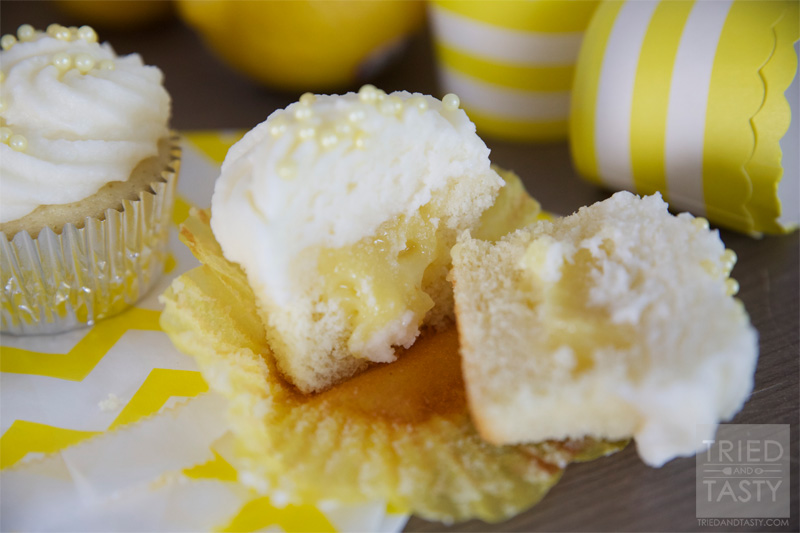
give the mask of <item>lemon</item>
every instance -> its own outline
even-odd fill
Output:
[[[143,1],[139,0],[56,0],[57,4],[62,11],[80,21],[100,28],[123,29],[138,28],[153,22],[164,19],[172,13],[172,3],[168,0]]]
[[[265,85],[288,90],[314,90],[337,88],[354,82],[369,69],[379,66],[393,48],[422,24],[424,17],[424,3],[420,1],[394,0],[374,1],[315,1],[303,0],[289,1],[247,2],[219,0],[208,1],[178,0],[179,14],[204,37],[208,45],[233,67]]]

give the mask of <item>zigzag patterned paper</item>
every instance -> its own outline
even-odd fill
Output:
[[[89,437],[156,413],[174,397],[193,397],[208,389],[192,360],[176,351],[160,330],[158,323],[160,311],[156,298],[166,284],[166,278],[138,305],[115,317],[100,322],[92,328],[48,337],[21,337],[3,336],[0,346],[0,400],[3,406],[0,442],[0,465],[5,468],[23,460],[28,453],[50,453]],[[236,133],[198,132],[186,135],[185,170],[173,216],[176,224],[183,219],[192,205],[208,204],[218,168],[229,146],[242,135]],[[173,259],[167,267],[169,278],[197,264],[181,244],[175,244]],[[104,410],[99,405],[110,398]]]

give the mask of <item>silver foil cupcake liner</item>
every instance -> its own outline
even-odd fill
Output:
[[[167,253],[170,220],[181,157],[177,135],[172,137],[168,167],[161,174],[162,179],[150,184],[150,190],[141,191],[138,200],[124,200],[120,211],[113,209],[106,210],[104,220],[87,216],[82,229],[66,223],[59,235],[47,227],[34,238],[27,232],[19,232],[10,240],[0,231],[0,281],[2,285],[0,296],[0,332],[18,335],[51,334],[94,324],[97,320],[117,314],[135,303],[146,294],[163,272]]]

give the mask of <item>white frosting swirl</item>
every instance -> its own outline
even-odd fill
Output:
[[[350,245],[374,233],[381,224],[401,214],[412,215],[437,192],[459,181],[482,192],[470,198],[455,198],[443,224],[454,227],[479,212],[478,205],[488,208],[503,181],[490,167],[489,150],[475,132],[475,127],[462,109],[449,109],[435,98],[403,91],[381,96],[383,100],[366,103],[355,93],[338,96],[318,95],[275,112],[229,150],[216,183],[212,203],[211,227],[227,259],[242,265],[259,300],[287,306],[306,277],[295,262],[306,250],[321,247],[337,248]],[[311,129],[314,138],[303,139]]]
[[[37,32],[33,39],[13,45],[10,49],[0,52],[0,64],[4,77],[0,87],[2,126],[27,139],[27,147],[21,151],[14,150],[7,143],[0,143],[0,223],[15,220],[28,214],[40,205],[64,204],[79,201],[92,195],[109,182],[126,180],[139,161],[158,154],[158,140],[168,135],[167,123],[170,115],[170,98],[162,85],[163,75],[157,67],[145,66],[137,54],[117,57],[111,46],[81,39],[62,40]],[[84,73],[74,67],[74,59],[82,54],[94,59],[95,67]],[[66,53],[73,61],[71,69],[62,71],[53,64],[54,56]],[[113,61],[114,69],[100,68],[102,61]]]

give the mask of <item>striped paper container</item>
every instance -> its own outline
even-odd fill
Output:
[[[575,65],[584,31],[598,3],[594,1],[548,0],[478,0],[470,1],[436,0],[429,4],[441,85],[444,91],[456,93],[460,97],[462,105],[476,125],[479,134],[517,141],[550,141],[567,139],[571,88]]]
[[[614,189],[628,189],[643,195],[660,191],[673,206],[708,218],[713,223],[750,234],[787,232],[797,226],[800,205],[798,147],[798,82],[797,78],[798,2],[720,0],[716,1],[607,1],[599,6],[585,36],[575,73],[570,130],[572,153],[576,167],[586,179]]]

